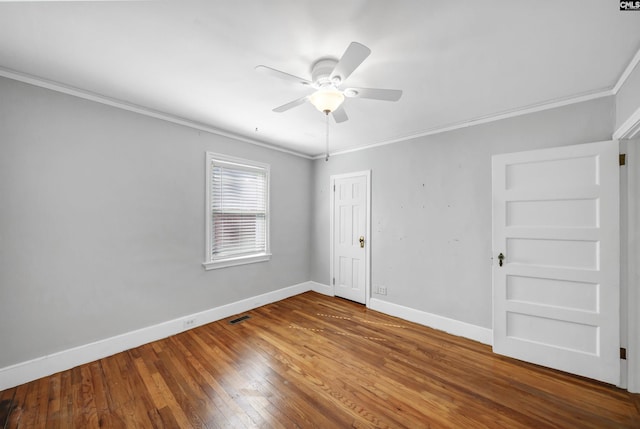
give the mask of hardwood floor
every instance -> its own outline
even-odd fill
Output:
[[[233,325],[223,320],[42,379],[0,392],[0,428],[95,428],[189,428],[193,427],[224,428],[371,428],[640,428],[639,397],[608,385],[495,355],[490,347],[372,311],[351,302],[310,292],[247,312],[249,319]]]

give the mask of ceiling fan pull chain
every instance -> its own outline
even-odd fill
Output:
[[[328,120],[329,111],[327,110],[325,111],[326,125],[326,152],[325,161],[328,161],[329,157],[329,118]]]

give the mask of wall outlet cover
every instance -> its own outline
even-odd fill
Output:
[[[196,322],[196,318],[189,318],[183,320],[183,328],[188,329],[192,328],[195,326]]]

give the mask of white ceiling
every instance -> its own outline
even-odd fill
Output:
[[[640,48],[640,12],[619,12],[617,0],[514,1],[388,0],[184,0],[176,1],[74,1],[12,2],[0,1],[0,66],[5,72],[14,71],[164,113],[312,157],[324,153],[325,116],[308,103],[284,113],[274,113],[271,109],[308,93],[305,88],[257,72],[253,68],[260,63],[308,79],[312,62],[326,56],[340,57],[352,40],[368,46],[372,53],[347,81],[347,86],[403,89],[403,96],[397,103],[347,98],[345,105],[350,121],[330,125],[331,152],[403,139],[462,123],[534,106],[612,90]]]

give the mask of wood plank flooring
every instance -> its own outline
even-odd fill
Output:
[[[351,302],[310,292],[247,312],[250,318],[233,326],[224,320],[4,391],[0,392],[0,428],[430,428],[640,428],[639,397],[605,384],[494,355],[490,347],[372,311]]]

